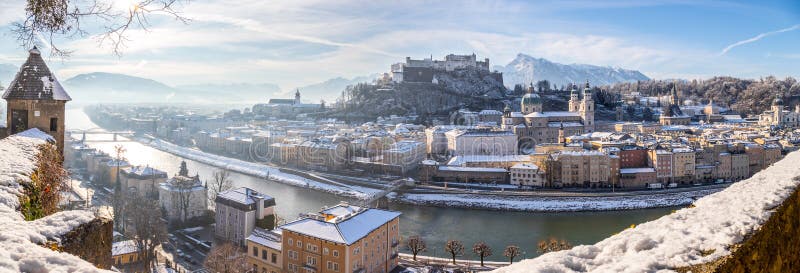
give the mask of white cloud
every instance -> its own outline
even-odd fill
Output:
[[[781,33],[788,32],[800,29],[800,24],[774,31],[767,32],[759,34],[751,38],[733,43],[724,48],[719,54],[720,56],[724,55],[734,48],[743,45],[755,42],[769,36]]]

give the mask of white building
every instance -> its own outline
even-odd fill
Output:
[[[207,188],[199,181],[199,176],[189,177],[178,175],[159,185],[159,200],[166,213],[165,217],[171,222],[182,222],[205,215],[208,209],[208,197]]]
[[[517,138],[515,134],[509,131],[486,129],[471,129],[469,130],[453,130],[446,133],[448,147],[447,151],[450,156],[479,155],[512,155],[517,154]]]
[[[216,209],[216,219],[215,237],[220,239],[227,240],[237,245],[244,246],[246,238],[250,236],[255,227],[270,229],[274,228],[274,215],[275,199],[269,196],[245,187],[225,191],[219,194],[215,199]]]
[[[776,98],[773,102],[770,109],[759,115],[759,125],[766,126],[770,126],[797,127],[800,123],[800,104],[796,105],[794,111],[784,110],[784,101],[780,98]]]
[[[540,187],[544,186],[545,181],[545,177],[544,172],[539,169],[538,166],[532,163],[517,163],[509,169],[510,177],[510,184],[515,185],[529,186]]]

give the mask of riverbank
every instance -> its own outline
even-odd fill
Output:
[[[216,155],[170,143],[159,139],[149,138],[135,137],[134,140],[155,149],[223,169],[261,178],[266,180],[289,185],[321,191],[348,198],[363,199],[380,190],[358,186],[354,186],[339,184],[340,185],[329,184],[304,178],[296,175],[281,172],[279,169],[261,164]]]
[[[701,197],[720,191],[722,189],[705,189],[695,191],[668,193],[649,193],[638,195],[610,196],[518,196],[499,194],[437,193],[396,193],[388,196],[390,201],[410,205],[492,210],[536,212],[564,212],[628,210],[686,206]],[[153,138],[134,138],[134,140],[159,150],[218,167],[258,177],[265,178],[269,175],[269,180],[294,186],[309,188],[351,198],[363,199],[381,190],[361,186],[340,184],[334,185],[308,179],[290,174],[284,173],[273,167],[212,154]]]
[[[522,196],[455,193],[453,194],[405,193],[388,195],[391,201],[404,204],[429,206],[508,211],[541,212],[569,212],[630,210],[687,206],[701,197],[723,190],[719,188],[685,192],[667,193],[655,193],[639,195],[575,197]]]

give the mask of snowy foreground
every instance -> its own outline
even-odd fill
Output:
[[[653,193],[640,195],[569,197],[520,196],[483,195],[477,194],[408,194],[396,195],[394,201],[410,204],[498,210],[513,211],[552,212],[581,211],[599,211],[622,210],[685,206],[691,204],[694,200],[719,191],[723,189],[708,189],[687,192],[667,193]]]
[[[35,167],[35,158],[38,151],[38,145],[45,143],[45,139],[36,136],[41,132],[36,129],[30,129],[38,131],[8,137],[0,141],[0,247],[0,272],[103,272],[90,263],[70,254],[54,251],[41,245],[50,240],[54,240],[74,229],[95,219],[94,212],[77,210],[58,212],[49,216],[33,221],[25,221],[22,214],[16,209],[20,206],[18,197],[23,194],[22,184],[31,182],[29,177]]]
[[[800,159],[800,152],[793,152],[779,162],[748,179],[734,184],[726,189],[695,201],[693,208],[686,208],[660,218],[621,232],[594,245],[582,245],[569,250],[546,254],[534,259],[525,260],[494,271],[499,273],[538,272],[673,272],[672,268],[684,267],[713,261],[730,254],[730,246],[742,242],[745,237],[758,229],[769,217],[774,210],[778,206],[796,190],[799,182],[793,178],[800,176],[800,169],[795,165]],[[712,253],[704,257],[700,251],[707,253]]]
[[[330,183],[319,182],[295,175],[281,172],[279,169],[265,165],[217,155],[177,145],[158,139],[145,139],[139,138],[136,140],[157,149],[185,158],[217,167],[253,176],[265,178],[269,175],[269,179],[280,183],[323,191],[337,195],[354,198],[363,199],[380,190],[356,186],[347,185],[330,181]]]

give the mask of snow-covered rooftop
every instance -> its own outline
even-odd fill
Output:
[[[243,205],[247,205],[254,204],[255,202],[254,198],[258,198],[266,200],[274,199],[269,196],[248,188],[246,187],[241,187],[236,189],[226,191],[219,193],[218,198],[226,199],[232,201],[239,203]]]
[[[328,212],[333,213],[331,218],[325,218],[305,217],[282,226],[281,229],[290,231],[333,242],[351,245],[367,235],[374,230],[400,216],[399,212],[367,208],[344,204],[341,204],[336,206],[322,211],[321,214]],[[345,212],[352,210],[349,214]]]
[[[569,250],[549,253],[534,259],[525,260],[493,271],[503,273],[532,272],[675,272],[671,269],[707,263],[731,254],[731,246],[740,243],[750,234],[758,229],[770,216],[776,207],[786,200],[797,188],[799,181],[794,179],[800,174],[800,170],[795,165],[800,159],[800,152],[789,153],[783,160],[745,180],[733,184],[724,190],[707,196],[695,201],[692,208],[685,208],[660,218],[623,231],[596,244],[577,246]]]
[[[116,256],[121,255],[133,253],[139,251],[139,249],[134,240],[126,240],[124,241],[114,242],[112,245],[112,256]]]
[[[266,230],[256,227],[251,234],[245,239],[257,244],[271,248],[279,251],[282,249],[281,240],[282,235],[280,229],[274,230]]]

